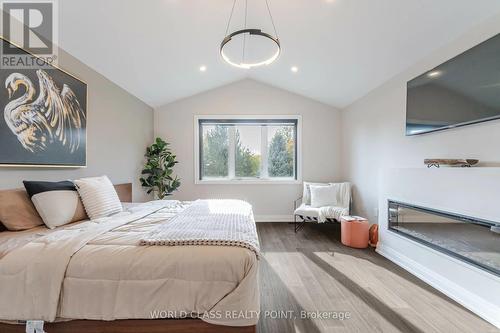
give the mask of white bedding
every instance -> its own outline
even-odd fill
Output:
[[[0,300],[10,299],[10,302],[0,301],[0,320],[17,320],[40,319],[51,321],[58,319],[95,319],[102,320],[125,319],[151,319],[153,313],[167,314],[171,317],[181,317],[192,312],[203,315],[201,319],[215,324],[241,326],[257,324],[258,316],[236,317],[226,315],[234,311],[257,312],[259,308],[259,291],[257,279],[258,265],[255,253],[245,248],[222,246],[183,246],[177,247],[155,246],[138,246],[139,240],[160,224],[166,222],[185,207],[182,203],[170,201],[167,208],[151,214],[167,202],[156,202],[130,207],[128,211],[101,223],[85,222],[73,224],[53,231],[37,228],[30,232],[9,237],[6,233],[0,233]]]

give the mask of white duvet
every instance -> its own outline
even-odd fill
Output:
[[[144,204],[112,218],[102,220],[98,223],[87,221],[71,225],[48,232],[39,228],[31,234],[24,232],[19,235],[21,241],[13,242],[14,233],[6,232],[0,234],[0,320],[22,320],[91,319],[102,320],[125,319],[151,319],[155,316],[182,317],[189,313],[200,315],[203,320],[216,324],[240,326],[255,325],[259,318],[253,314],[259,311],[258,265],[255,253],[242,247],[216,246],[139,246],[139,241],[185,208],[181,203],[171,201]],[[243,316],[234,314],[243,312],[251,315]]]

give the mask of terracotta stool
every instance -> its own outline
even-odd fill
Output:
[[[341,218],[341,241],[344,245],[355,248],[367,248],[369,241],[369,225],[368,220],[360,217],[354,216],[346,216]]]

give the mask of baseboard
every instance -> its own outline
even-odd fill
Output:
[[[295,220],[294,219],[293,215],[257,215],[254,217],[256,222],[292,222]]]
[[[388,259],[438,290],[487,321],[499,328],[500,328],[500,319],[499,315],[500,311],[499,307],[490,303],[470,292],[466,289],[450,280],[445,278],[395,250],[380,243],[376,251],[381,255]]]

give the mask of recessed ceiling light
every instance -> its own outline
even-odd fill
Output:
[[[297,73],[299,71],[298,67],[294,66],[292,66],[291,69],[292,72]]]
[[[199,69],[201,72],[205,72],[207,69],[208,68],[204,65],[203,65],[199,67]]]
[[[427,75],[432,78],[437,77],[441,75],[442,75],[442,71],[436,70],[429,72]]]

